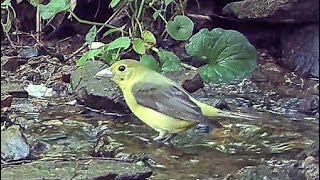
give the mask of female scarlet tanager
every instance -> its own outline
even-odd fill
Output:
[[[98,79],[105,77],[110,78],[119,86],[123,93],[126,102],[130,110],[141,120],[159,133],[159,135],[153,140],[162,141],[166,141],[172,138],[175,134],[186,130],[200,123],[202,123],[214,128],[219,128],[224,127],[216,120],[212,117],[222,116],[227,117],[237,117],[239,114],[223,111],[196,100],[187,92],[173,81],[166,77],[146,67],[135,60],[127,60],[122,60],[115,63],[110,67],[100,71],[94,76]]]

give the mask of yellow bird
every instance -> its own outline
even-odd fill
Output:
[[[122,91],[125,100],[132,113],[145,123],[160,134],[153,140],[160,141],[169,141],[175,134],[189,129],[200,123],[202,123],[214,128],[219,128],[223,127],[218,121],[212,118],[219,116],[230,117],[237,117],[238,114],[223,111],[201,102],[195,99],[181,87],[173,81],[157,72],[150,69],[139,63],[138,61],[129,59],[116,62],[111,66],[98,72],[95,76],[98,80],[104,77],[110,78],[119,86]]]

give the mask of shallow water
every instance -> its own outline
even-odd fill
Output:
[[[56,105],[45,109],[36,117],[40,118],[29,129],[29,139],[36,138],[50,144],[51,148],[45,153],[49,156],[52,156],[64,154],[79,155],[87,156],[91,151],[93,142],[99,133],[104,132],[104,136],[119,144],[119,152],[134,154],[144,153],[150,159],[149,161],[154,172],[151,179],[222,179],[229,174],[234,174],[240,169],[247,166],[253,166],[265,163],[270,160],[288,160],[295,159],[296,155],[298,154],[315,141],[319,141],[319,123],[318,119],[289,118],[282,115],[273,114],[264,112],[256,113],[260,118],[254,120],[228,119],[219,119],[225,127],[210,134],[197,132],[192,129],[179,135],[173,139],[172,144],[164,144],[151,141],[157,134],[156,132],[138,120],[133,116],[122,117],[115,118],[92,112],[80,113],[77,108],[57,103]],[[48,129],[44,132],[38,131],[38,129]]]

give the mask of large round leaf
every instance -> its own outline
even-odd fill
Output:
[[[190,18],[186,16],[179,15],[175,17],[173,21],[169,21],[166,26],[166,29],[168,33],[173,39],[181,41],[187,40],[191,36],[193,31],[194,25],[191,19]]]
[[[249,75],[256,67],[256,61],[257,55],[255,47],[251,45],[245,36],[239,32],[232,30],[225,30],[220,28],[216,28],[211,31],[207,29],[203,29],[196,34],[191,37],[188,44],[186,46],[186,52],[190,55],[197,58],[206,60],[209,64],[199,68],[199,72],[203,79],[207,82],[215,81],[216,82],[228,82],[232,80],[240,80]]]

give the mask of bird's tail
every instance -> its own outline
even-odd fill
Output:
[[[197,103],[198,105],[201,109],[204,115],[208,117],[225,117],[243,119],[250,120],[254,120],[259,118],[259,117],[243,113],[237,112],[224,111],[213,107],[204,103],[202,103],[198,101]]]
[[[214,116],[219,117],[224,117],[235,118],[239,119],[254,120],[260,118],[257,116],[251,115],[243,113],[238,112],[222,111],[222,110],[220,111]]]

